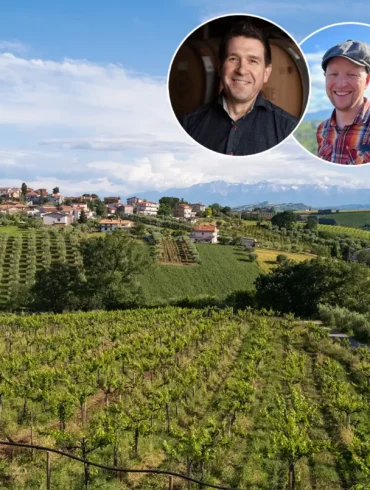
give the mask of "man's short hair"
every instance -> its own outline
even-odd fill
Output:
[[[232,38],[242,36],[247,38],[251,38],[259,40],[264,46],[264,61],[266,66],[271,65],[271,50],[269,42],[263,31],[251,24],[250,22],[242,20],[233,25],[226,33],[223,38],[220,44],[219,49],[219,60],[222,65],[225,60],[227,52],[227,46],[229,42]]]

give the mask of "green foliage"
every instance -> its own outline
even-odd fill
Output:
[[[88,219],[86,213],[84,209],[82,209],[80,213],[80,218],[79,216],[78,223],[80,224],[84,224],[88,222]]]
[[[123,231],[117,230],[104,237],[89,238],[81,243],[81,253],[83,261],[85,280],[85,285],[80,294],[86,309],[99,308],[115,309],[135,304],[140,301],[141,289],[137,279],[138,275],[150,265],[149,255],[144,248],[135,246],[132,239]]]
[[[358,262],[366,264],[368,266],[370,266],[370,249],[364,249],[357,252],[356,257],[356,259]]]
[[[286,264],[289,260],[287,256],[284,254],[279,254],[278,256],[277,254],[276,260],[277,264],[282,265]]]
[[[21,189],[21,193],[23,197],[24,199],[27,193],[27,185],[26,183],[22,183]]]
[[[106,205],[101,201],[99,201],[96,205],[95,211],[96,211],[97,216],[101,216],[102,217],[106,215],[107,211]]]
[[[297,220],[297,215],[292,211],[284,211],[274,215],[271,220],[271,222],[273,226],[277,226],[279,228],[292,229],[294,226]]]
[[[158,210],[158,214],[166,214],[171,215],[175,207],[180,201],[180,199],[176,197],[163,197],[159,199],[159,203],[160,205],[159,210],[165,210],[163,209],[170,211],[167,213],[159,213],[159,211]]]
[[[261,307],[270,307],[282,312],[292,312],[300,316],[311,316],[318,313],[318,303],[341,306],[361,312],[369,311],[370,291],[367,286],[369,279],[368,269],[361,264],[345,263],[340,261],[315,259],[314,260],[297,263],[287,263],[274,270],[271,274],[260,276],[256,281],[257,299]]]
[[[252,263],[246,260],[244,252],[238,253],[233,246],[222,246],[207,244],[197,244],[196,247],[199,253],[200,264],[195,267],[181,267],[170,265],[165,265],[154,267],[145,271],[140,279],[144,294],[146,304],[158,304],[159,302],[176,301],[189,296],[194,299],[199,295],[207,295],[215,296],[221,299],[235,291],[248,290],[252,289],[254,280],[260,273],[260,269],[256,262]]]
[[[321,121],[312,120],[310,121],[303,121],[299,126],[295,132],[295,136],[300,143],[309,151],[315,155],[317,155],[317,145],[316,134],[318,125]]]
[[[305,225],[305,229],[310,230],[316,230],[318,225],[318,221],[316,216],[310,216],[308,219],[306,224]]]
[[[81,283],[81,271],[78,267],[61,262],[54,262],[49,267],[45,267],[36,273],[35,277],[35,281],[31,289],[31,307],[37,311],[51,311],[55,313],[61,313],[66,310],[74,309],[77,305],[76,299]]]
[[[131,233],[139,238],[143,238],[147,233],[147,229],[144,223],[139,221],[138,220],[135,224],[134,228],[131,231]]]
[[[362,314],[355,311],[350,311],[349,309],[333,305],[331,306],[323,304],[319,306],[319,313],[321,320],[330,326],[342,332],[348,333],[355,336],[355,338],[366,343],[370,343],[370,313]]]
[[[172,209],[170,206],[163,203],[161,203],[158,210],[158,216],[171,216],[172,214]]]

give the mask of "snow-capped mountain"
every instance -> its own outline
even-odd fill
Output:
[[[174,188],[163,191],[140,191],[135,194],[148,200],[157,201],[163,196],[169,196],[182,198],[191,203],[201,202],[208,205],[216,202],[224,206],[238,207],[249,204],[267,202],[272,204],[287,203],[303,203],[310,207],[339,207],[343,206],[353,208],[370,207],[370,189],[357,189],[324,184],[307,185],[289,184],[282,184],[266,181],[262,181],[255,184],[237,183],[230,183],[222,181],[216,181],[207,183],[198,184],[185,188]]]

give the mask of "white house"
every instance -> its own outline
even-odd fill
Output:
[[[43,219],[43,224],[46,225],[53,225],[66,226],[72,224],[73,220],[74,220],[73,216],[70,215],[57,212],[52,212],[44,215],[42,219]]]
[[[137,213],[140,213],[145,215],[149,215],[156,216],[159,208],[159,204],[147,201],[143,201],[141,202],[136,202],[135,206]]]
[[[19,199],[21,194],[21,190],[22,189],[18,188],[0,187],[0,197],[7,199]]]
[[[194,203],[196,204],[192,204],[192,208],[195,213],[200,212],[204,212],[206,208],[206,206],[204,204],[200,203]]]
[[[117,229],[130,229],[134,226],[132,221],[116,219],[102,219],[99,224],[99,231],[102,232],[111,232]]]
[[[63,204],[64,200],[64,197],[59,193],[55,193],[57,194],[52,194],[48,195],[48,200],[56,205],[59,205]]]
[[[96,215],[96,213],[91,211],[87,209],[82,205],[83,206],[74,206],[73,209],[73,216],[76,221],[80,218],[82,210],[84,210],[85,216],[89,219],[94,218]]]
[[[118,205],[117,209],[120,213],[121,212],[126,215],[129,215],[134,213],[134,209],[133,205],[125,205],[123,204],[119,206]]]
[[[4,204],[0,205],[0,213],[3,214],[7,214],[11,215],[23,212],[28,212],[29,209],[28,206],[23,205],[19,203],[15,203],[9,202]]]
[[[174,212],[174,217],[175,217],[186,219],[194,218],[196,213],[193,210],[192,206],[186,204],[179,203],[175,205]]]
[[[218,230],[215,225],[207,224],[203,224],[194,227],[190,237],[193,241],[197,242],[212,243],[218,243]]]
[[[127,198],[127,205],[133,206],[138,203],[143,202],[143,199],[141,199],[137,197],[130,197],[132,198]]]

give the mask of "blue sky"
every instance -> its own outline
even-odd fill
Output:
[[[270,1],[250,2],[234,0],[231,9],[229,0],[192,0],[127,2],[123,0],[54,2],[39,0],[2,0],[1,5],[0,28],[0,186],[19,185],[23,181],[34,187],[49,187],[59,185],[63,193],[97,192],[103,195],[119,193],[123,197],[140,190],[161,190],[215,180],[254,182],[265,180],[287,183],[330,183],[355,187],[370,186],[370,167],[346,169],[321,162],[309,155],[291,138],[274,150],[259,156],[233,159],[204,150],[190,140],[175,121],[168,103],[166,80],[170,60],[185,36],[202,22],[220,14],[242,13],[262,16],[280,25],[299,41],[314,31],[329,24],[346,21],[370,22],[370,14],[367,3],[359,1],[351,4],[340,0],[335,3],[314,1]],[[316,46],[307,44],[309,53],[317,53]]]
[[[352,23],[340,25],[334,25],[318,32],[312,35],[300,44],[309,64],[311,76],[311,93],[309,106],[307,112],[307,117],[315,118],[315,113],[319,112],[322,119],[324,111],[328,118],[332,112],[333,108],[326,94],[325,87],[325,80],[321,66],[322,55],[330,48],[335,45],[341,43],[350,39],[367,43],[370,45],[370,26]],[[370,87],[365,92],[366,97],[370,97]]]

